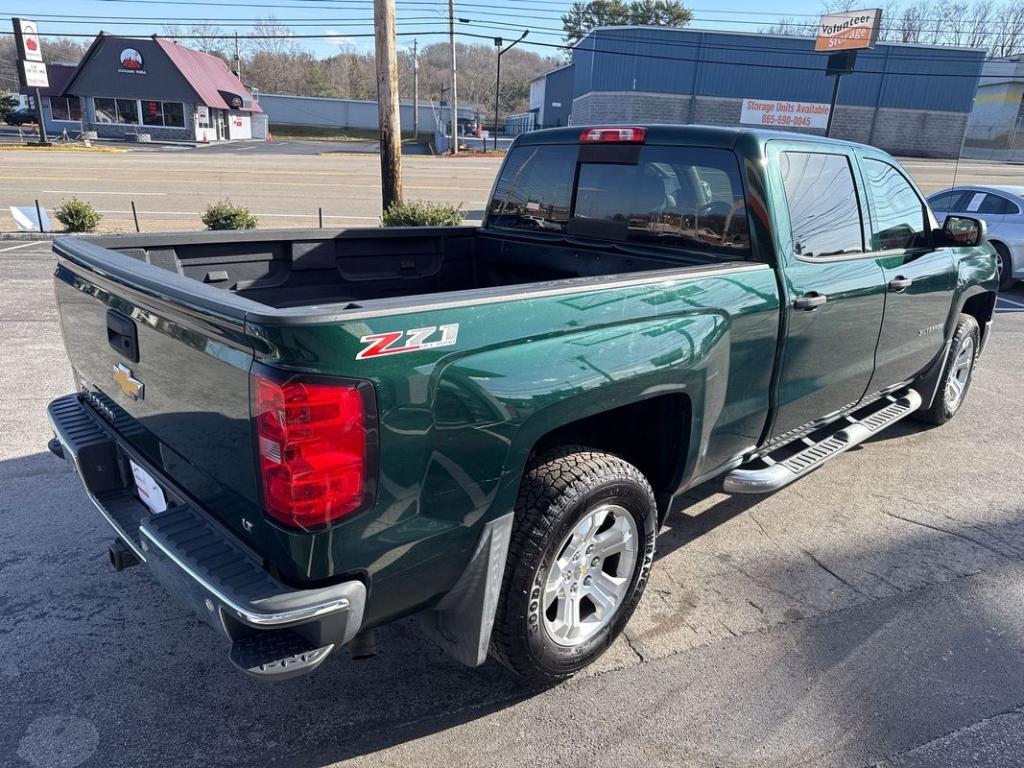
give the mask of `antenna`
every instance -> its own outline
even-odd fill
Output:
[[[955,191],[959,164],[962,154],[968,132],[970,120],[968,119],[965,124],[961,139],[961,141],[954,168],[952,188]],[[974,101],[976,100],[972,99],[972,110],[973,112]]]

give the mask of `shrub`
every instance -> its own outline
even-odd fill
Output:
[[[67,232],[89,232],[94,230],[98,225],[102,217],[90,204],[73,197],[69,200],[63,201],[60,207],[56,210],[55,215]]]
[[[439,203],[410,201],[402,203],[392,203],[384,212],[381,219],[382,226],[387,227],[420,226],[456,226],[462,223],[461,203],[457,206]]]
[[[229,200],[222,200],[208,206],[201,218],[202,222],[211,230],[228,230],[253,229],[257,227],[258,221],[246,207],[232,205]]]

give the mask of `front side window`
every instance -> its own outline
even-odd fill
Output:
[[[872,250],[906,249],[926,246],[928,242],[928,228],[921,199],[904,175],[889,163],[868,158],[864,162],[865,179],[872,203],[873,218],[872,237]]]
[[[780,167],[791,226],[794,252],[802,258],[819,258],[864,252],[861,214],[851,167],[847,156],[838,154],[802,152],[785,152],[780,155]]]
[[[958,190],[938,194],[931,198],[929,202],[933,210],[940,211],[954,211],[961,210],[963,203],[963,199],[968,193]]]
[[[488,225],[493,226],[564,233],[569,217],[572,189],[577,153],[576,146],[549,145],[519,147],[510,154],[503,167],[488,211]]]

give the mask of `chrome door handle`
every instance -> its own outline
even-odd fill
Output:
[[[901,292],[907,289],[913,284],[913,280],[900,276],[888,282],[888,288],[890,292]]]
[[[812,311],[818,307],[825,304],[828,299],[827,295],[820,294],[813,292],[797,298],[793,303],[794,308],[807,311]]]

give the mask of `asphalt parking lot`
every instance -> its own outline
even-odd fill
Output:
[[[381,656],[357,663],[337,653],[314,675],[267,687],[232,670],[216,635],[163,592],[142,567],[115,574],[105,556],[111,535],[69,469],[47,452],[46,403],[73,388],[53,305],[47,244],[0,242],[0,436],[0,766],[330,766],[758,766],[1021,766],[1024,762],[1024,488],[1020,385],[1024,364],[1024,288],[1002,299],[993,338],[959,418],[941,429],[902,424],[771,497],[728,497],[714,483],[692,490],[689,508],[668,520],[647,592],[624,637],[591,670],[546,692],[528,692],[492,661],[476,671],[459,667],[404,622],[381,631]]]

